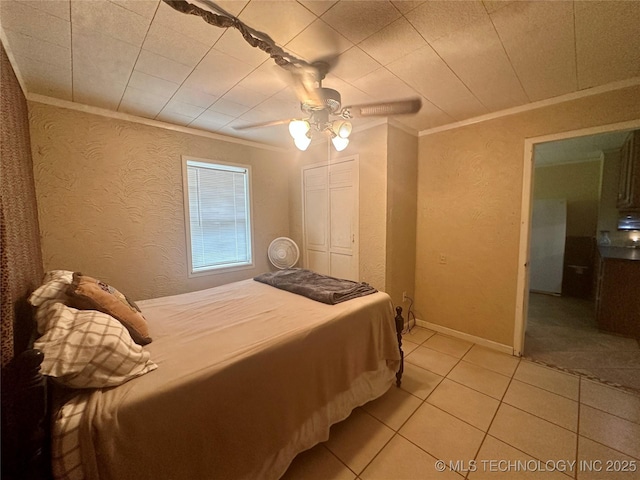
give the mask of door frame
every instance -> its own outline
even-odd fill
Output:
[[[306,170],[325,166],[330,168],[333,165],[343,163],[350,161],[354,161],[355,170],[357,174],[356,181],[357,189],[357,193],[355,201],[355,209],[358,214],[357,228],[355,229],[354,256],[358,266],[358,282],[359,280],[359,237],[360,211],[359,206],[360,188],[360,183],[359,179],[360,175],[359,166],[359,154],[349,155],[349,156],[334,158],[329,160],[301,166],[300,171],[301,192],[302,236],[302,256],[304,268],[308,268],[308,253],[306,248],[305,217],[305,187],[304,182],[305,178],[304,174]],[[327,212],[330,213],[330,207]],[[330,185],[327,182],[327,187]]]
[[[640,119],[592,127],[547,135],[528,138],[524,140],[524,156],[520,230],[516,293],[516,303],[514,329],[514,343],[513,354],[521,357],[524,349],[524,339],[526,328],[528,310],[529,270],[529,253],[530,245],[533,185],[534,159],[534,148],[535,144],[622,130],[631,130],[640,128]]]

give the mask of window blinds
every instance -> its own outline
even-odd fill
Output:
[[[249,181],[247,168],[187,161],[187,171],[192,270],[196,272],[210,269],[251,264],[251,236],[249,208]]]

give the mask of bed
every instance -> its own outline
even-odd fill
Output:
[[[401,336],[402,320],[399,308],[395,319],[389,295],[378,292],[330,306],[250,279],[206,290],[138,302],[154,340],[144,347],[155,367],[114,388],[77,389],[53,414],[51,451],[54,479],[119,479],[278,479],[297,454],[329,438],[329,426],[346,418],[353,409],[384,394],[395,381],[399,386],[402,372]]]

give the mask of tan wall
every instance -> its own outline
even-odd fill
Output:
[[[414,298],[415,276],[415,258],[417,187],[417,168],[418,138],[390,125],[388,133],[387,180],[387,214],[386,277],[387,291],[390,295],[395,305],[401,305],[406,310],[410,303],[402,303],[402,293],[406,292],[409,297]]]
[[[536,167],[534,171],[534,189],[533,193],[534,199],[567,199],[567,215],[566,236],[578,236],[595,237],[597,229],[601,174],[601,161],[596,161]]]
[[[42,243],[44,270],[59,268],[80,271],[112,283],[134,299],[143,299],[202,289],[250,277],[270,269],[266,252],[272,238],[289,234],[288,154],[232,143],[46,105],[29,102],[34,169]],[[182,155],[252,165],[254,241],[254,269],[188,279],[182,179]]]
[[[419,145],[416,277],[416,313],[418,318],[506,345],[513,345],[523,169],[524,141],[528,138],[640,118],[640,87],[632,87],[454,129],[420,137]],[[446,256],[446,265],[438,263],[440,252]]]
[[[359,240],[359,269],[360,281],[366,282],[380,290],[386,291],[386,241],[387,177],[386,162],[387,128],[385,124],[367,130],[354,132],[351,136],[349,145],[343,152],[336,152],[332,145],[329,153],[325,142],[310,146],[308,151],[296,153],[290,181],[291,200],[290,217],[290,229],[292,237],[302,249],[302,213],[301,170],[304,165],[326,162],[329,154],[331,159],[359,156]]]

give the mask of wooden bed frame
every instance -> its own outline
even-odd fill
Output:
[[[3,447],[3,462],[11,462],[6,472],[3,467],[3,476],[8,479],[45,480],[52,479],[50,453],[51,398],[49,379],[40,373],[40,366],[45,356],[37,349],[29,348],[16,356],[2,377],[10,376],[15,389],[9,400],[2,405],[3,414],[13,420],[7,422],[6,426],[9,430],[4,437],[16,439],[9,451],[5,452]],[[405,326],[401,306],[396,307],[395,325],[401,360],[399,369],[396,374],[396,385],[400,388],[404,367],[404,353],[402,349],[402,333]],[[33,320],[31,328],[35,331],[35,324]],[[30,346],[34,345],[32,339]]]

